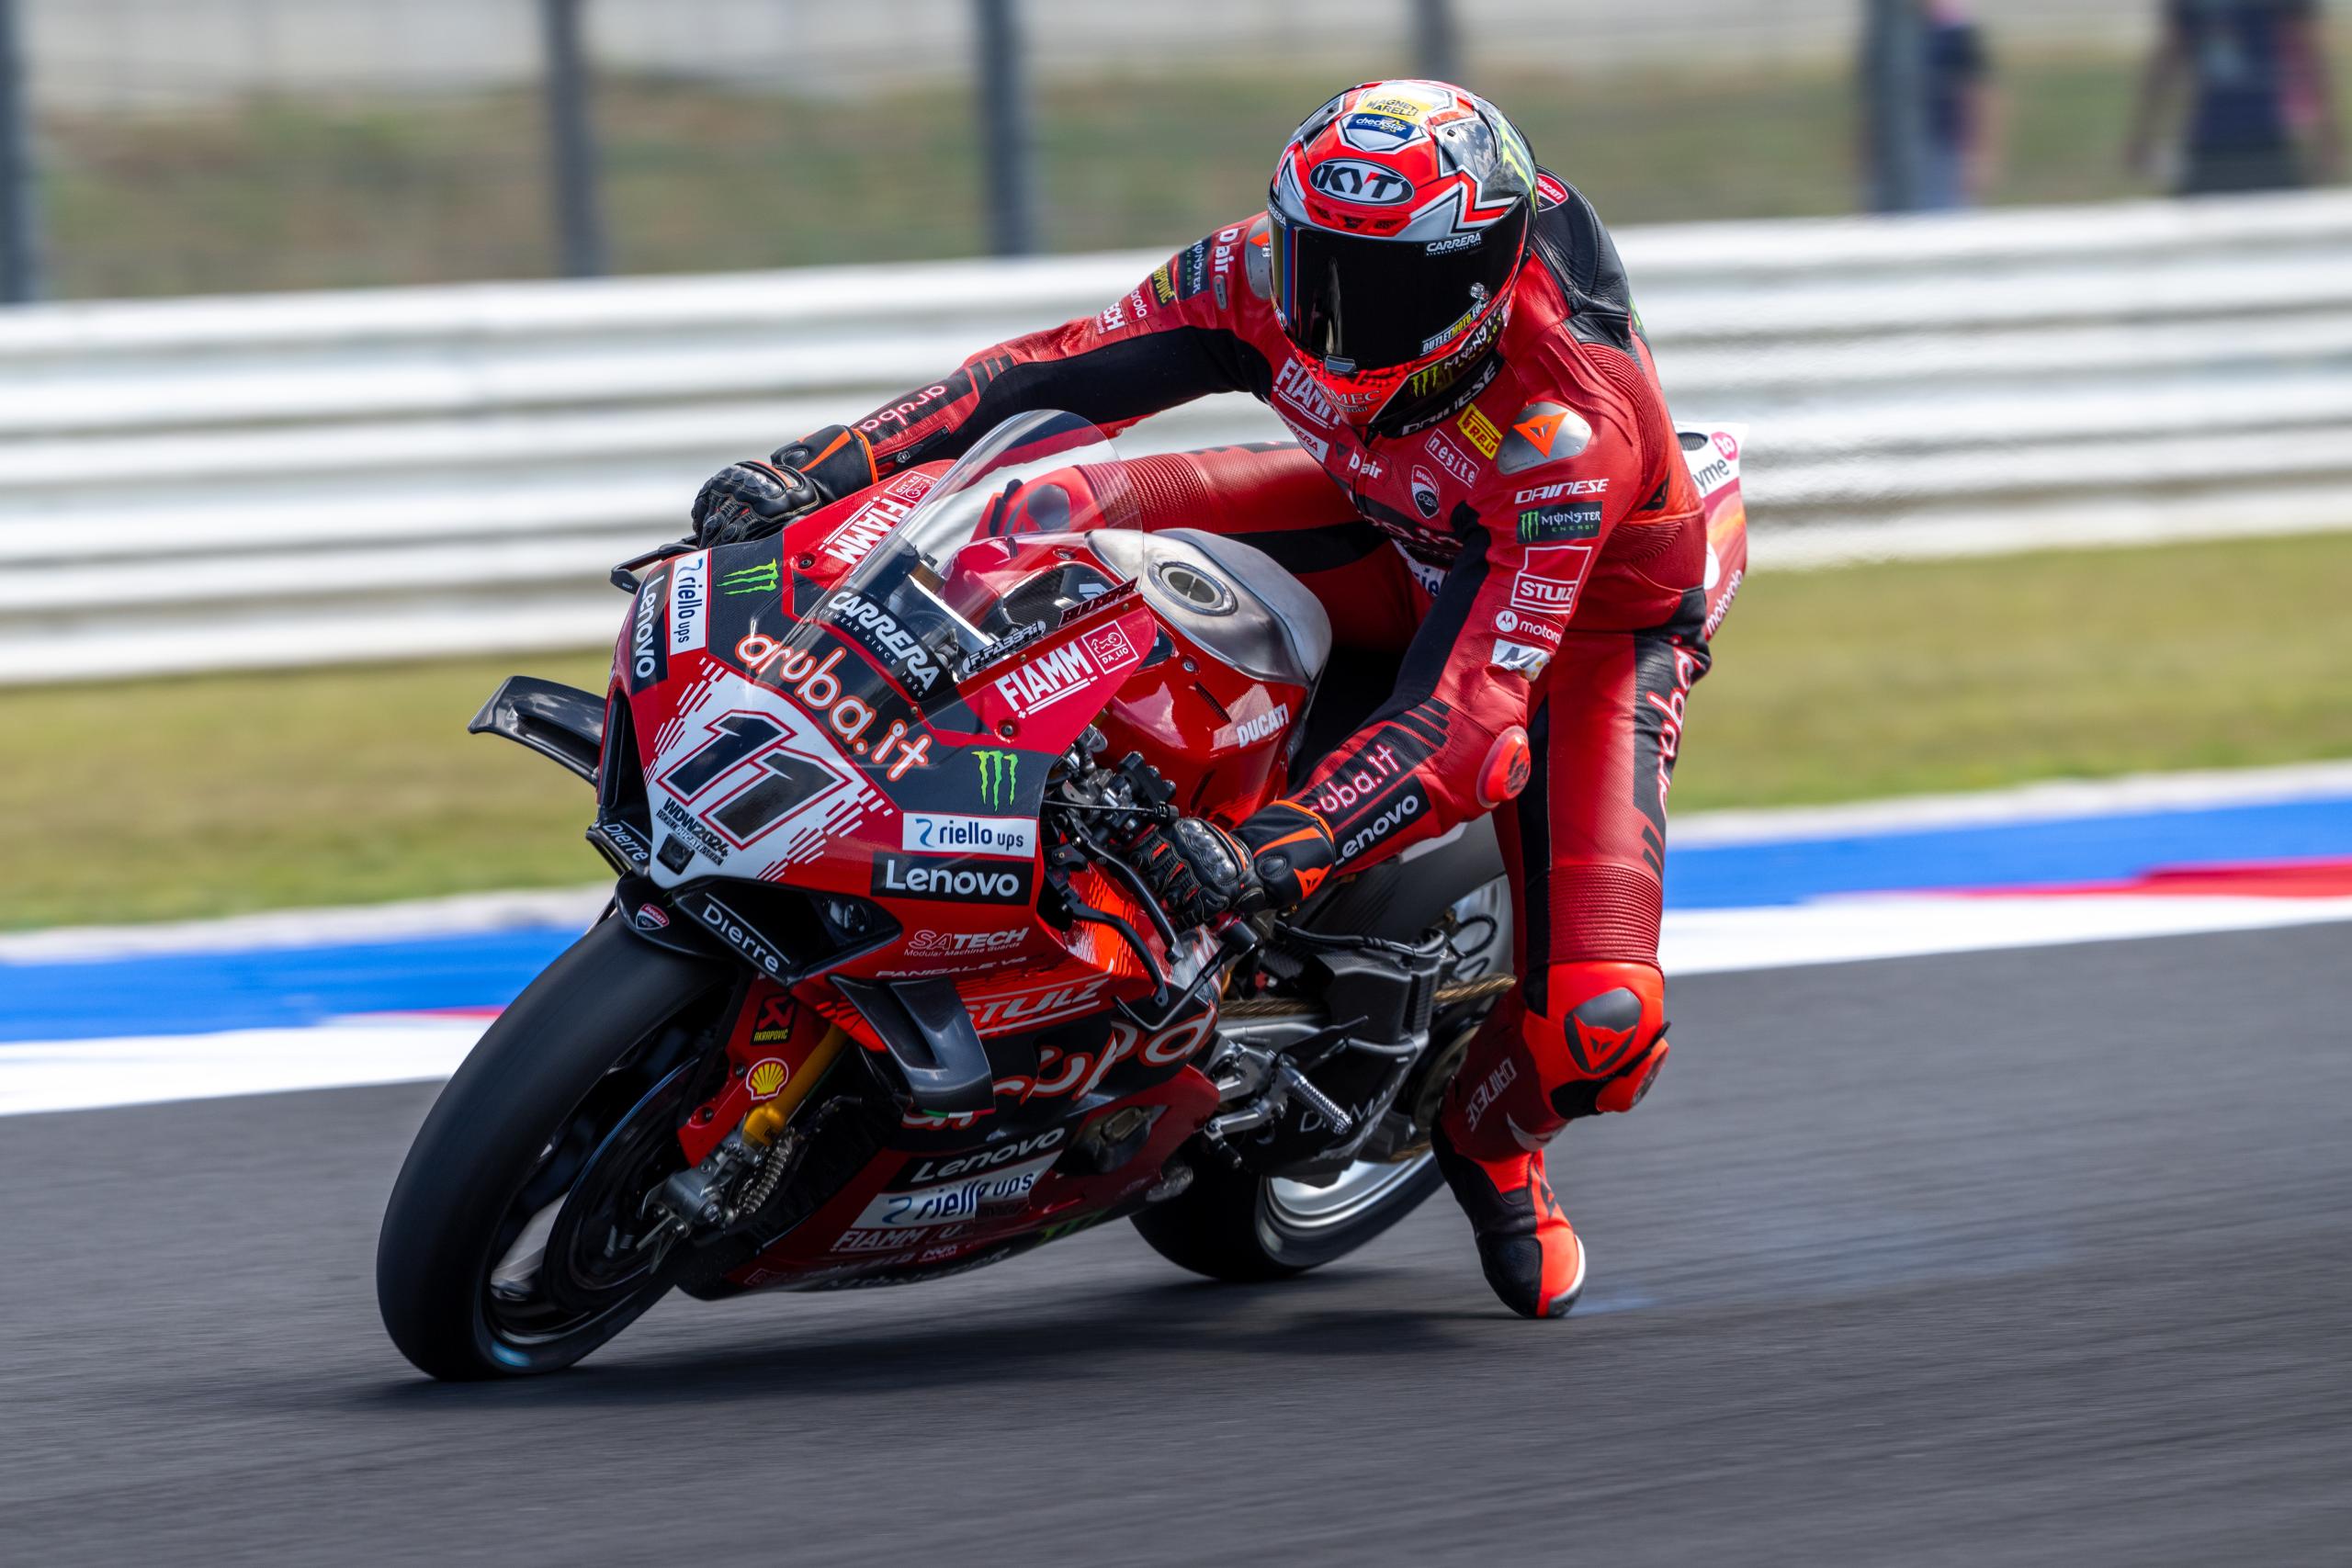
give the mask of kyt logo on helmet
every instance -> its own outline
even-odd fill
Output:
[[[1349,423],[1363,428],[1400,398],[1416,404],[1453,388],[1499,337],[1529,243],[1537,172],[1524,140],[1498,108],[1464,90],[1434,81],[1392,81],[1356,86],[1330,100],[1300,126],[1280,156],[1269,195],[1273,301],[1278,321],[1312,376]]]

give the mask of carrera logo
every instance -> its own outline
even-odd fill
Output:
[[[1415,188],[1411,182],[1381,165],[1352,159],[1333,159],[1318,164],[1309,173],[1308,185],[1315,190],[1333,199],[1356,205],[1383,207],[1403,204],[1411,198]]]
[[[967,854],[1026,859],[1035,853],[1037,824],[1025,818],[1001,817],[974,817],[910,812],[902,819],[902,848],[910,852],[933,854]]]
[[[668,651],[673,656],[705,649],[707,629],[708,552],[697,552],[680,558],[673,566],[671,576]]]
[[[1275,390],[1278,397],[1296,409],[1313,423],[1327,428],[1337,423],[1340,415],[1337,409],[1300,359],[1292,358],[1276,377]]]
[[[850,631],[884,660],[909,688],[918,695],[929,694],[942,671],[930,651],[890,614],[863,596],[847,593],[830,603],[824,618]]]
[[[877,853],[870,885],[873,895],[886,897],[1008,904],[1026,903],[1031,894],[1031,867],[1024,864],[974,865],[959,860],[929,860],[886,852]]]
[[[1510,604],[1513,609],[1553,616],[1564,621],[1572,614],[1579,582],[1593,550],[1589,545],[1535,546],[1524,551],[1525,563],[1513,580]]]
[[[1029,1031],[1059,1020],[1096,1010],[1102,1005],[1101,995],[1114,976],[1102,974],[1071,982],[967,1001],[977,1032],[982,1035]]]

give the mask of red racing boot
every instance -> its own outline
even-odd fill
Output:
[[[1587,1280],[1587,1255],[1545,1176],[1544,1147],[1567,1122],[1589,1114],[1629,1110],[1645,1095],[1669,1050],[1664,1036],[1662,978],[1652,965],[1599,963],[1553,966],[1547,976],[1546,999],[1567,1006],[1566,1027],[1527,1009],[1516,991],[1479,1032],[1449,1089],[1431,1141],[1440,1169],[1471,1223],[1486,1278],[1504,1304],[1530,1319],[1566,1316]]]

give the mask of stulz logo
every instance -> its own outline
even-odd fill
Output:
[[[1572,614],[1577,590],[1593,547],[1580,545],[1530,547],[1525,552],[1525,564],[1513,579],[1510,604],[1514,609],[1565,618]]]
[[[1418,784],[1409,784],[1395,799],[1337,846],[1338,858],[1343,863],[1353,859],[1386,838],[1390,833],[1416,818],[1428,805],[1426,795]]]
[[[942,673],[931,652],[889,613],[861,595],[843,594],[831,603],[826,612],[827,619],[853,632],[893,665],[910,691],[927,695]]]
[[[1011,904],[1025,903],[1030,896],[1031,867],[1025,864],[974,864],[963,860],[931,860],[885,852],[877,853],[872,874],[871,890],[876,896],[906,898]]]
[[[704,924],[763,973],[773,976],[781,975],[786,967],[781,955],[736,915],[714,897],[705,893],[700,900],[697,913]]]
[[[1023,818],[973,817],[909,812],[902,819],[902,848],[910,852],[935,854],[967,854],[1026,859],[1035,853],[1036,824]]]
[[[1256,744],[1278,733],[1289,723],[1290,710],[1285,703],[1256,716],[1238,721],[1234,727],[1238,743],[1243,745]]]
[[[673,656],[700,649],[706,646],[709,588],[708,552],[697,552],[680,558],[672,569],[668,650]]]
[[[1112,625],[1080,636],[1076,640],[1034,657],[997,679],[994,686],[1017,716],[1028,716],[1079,691],[1098,676],[1114,672],[1138,661],[1132,645],[1119,627]]]
[[[976,1031],[982,1035],[1031,1030],[1057,1020],[1094,1010],[1101,992],[1110,985],[1113,976],[1104,975],[968,1001]]]
[[[1295,408],[1314,423],[1329,429],[1339,418],[1338,411],[1300,359],[1293,358],[1286,363],[1275,380],[1275,390],[1280,398]]]
[[[1357,160],[1337,159],[1319,164],[1310,172],[1308,183],[1317,192],[1357,205],[1386,206],[1402,204],[1410,198],[1415,188],[1409,180],[1380,165]]]
[[[1063,1142],[1067,1129],[1056,1126],[1022,1140],[976,1153],[936,1161],[924,1158],[905,1179],[911,1185],[919,1185],[986,1171],[1054,1148]]]

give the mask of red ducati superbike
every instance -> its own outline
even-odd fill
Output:
[[[696,1297],[905,1283],[973,1269],[1122,1216],[1170,1260],[1217,1279],[1269,1280],[1340,1258],[1398,1221],[1439,1185],[1427,1144],[1442,1090],[1471,1033],[1510,984],[1508,899],[1490,828],[1481,823],[1320,890],[1298,911],[1178,930],[1123,856],[1136,833],[1183,810],[1236,824],[1276,795],[1385,695],[1386,685],[1326,671],[1331,635],[1320,604],[1265,555],[1235,540],[1180,528],[1144,532],[1116,451],[1086,422],[1044,412],[1006,423],[956,463],[910,470],[760,541],[704,550],[678,545],[615,570],[634,596],[602,696],[519,676],[505,682],[472,724],[543,752],[594,788],[590,840],[619,878],[607,914],[496,1020],[428,1114],[392,1191],[378,1247],[379,1303],[392,1340],[420,1370],[450,1380],[544,1372],[578,1361],[674,1289]]]

